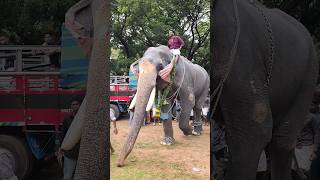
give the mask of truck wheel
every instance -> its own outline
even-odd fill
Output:
[[[114,105],[115,104],[110,104],[110,110],[111,108],[114,112],[116,119],[118,119],[120,115],[120,112],[118,106]]]
[[[5,156],[9,158],[8,162],[10,167],[8,168],[11,169],[11,168],[15,171],[13,172],[18,178],[19,179],[26,179],[29,173],[31,172],[33,163],[33,158],[25,142],[21,139],[13,136],[5,135],[0,135],[0,153]]]

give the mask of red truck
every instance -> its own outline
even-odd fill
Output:
[[[60,131],[59,130],[64,118],[69,112],[70,100],[73,95],[85,96],[85,92],[83,89],[65,88],[61,86],[62,77],[60,72],[48,72],[46,55],[34,55],[34,51],[39,51],[45,48],[41,46],[18,46],[6,47],[2,46],[0,49],[0,69],[2,66],[2,71],[0,71],[0,152],[5,153],[14,159],[11,163],[19,179],[25,179],[32,169],[35,161],[40,160],[46,160],[54,157],[54,153],[60,144],[58,136]],[[110,107],[116,112],[116,116],[119,117],[121,113],[126,112],[128,103],[135,90],[129,89],[128,77],[120,76],[113,76],[110,80]],[[57,46],[48,48],[61,48]]]

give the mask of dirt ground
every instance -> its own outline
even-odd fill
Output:
[[[126,139],[128,127],[128,122],[126,118],[121,120],[117,121],[118,131],[119,131],[118,135],[113,135],[113,129],[111,129],[111,142],[116,152],[111,156],[110,169],[111,176],[109,177],[114,180],[125,180],[129,179],[133,180],[162,179],[181,179],[185,180],[192,179],[206,180],[210,178],[210,131],[209,126],[204,126],[204,130],[202,136],[184,136],[178,127],[177,122],[173,121],[174,136],[176,143],[172,146],[164,146],[160,145],[160,141],[163,136],[163,132],[162,125],[158,125],[154,126],[152,125],[143,126],[141,129],[135,145],[131,153],[125,161],[125,166],[121,168],[117,167],[116,163],[121,150],[121,145],[124,141]]]

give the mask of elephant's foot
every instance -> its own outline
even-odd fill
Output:
[[[202,135],[201,134],[202,130],[203,130],[201,125],[199,126],[194,126],[194,129],[192,130],[192,134],[196,136]]]
[[[192,134],[192,128],[189,126],[183,127],[179,126],[180,130],[182,131],[185,136],[193,135]]]
[[[192,131],[192,135],[196,136],[200,136],[201,134],[201,132],[198,132],[194,130]]]
[[[169,145],[169,146],[174,144],[175,140],[173,137],[165,137],[161,140],[160,144],[163,145]]]

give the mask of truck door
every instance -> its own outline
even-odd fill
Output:
[[[26,76],[25,85],[26,83],[25,103],[27,124],[29,125],[56,124],[56,122],[60,121],[59,93],[58,90],[58,75],[48,75],[42,74],[44,75],[34,75]]]

